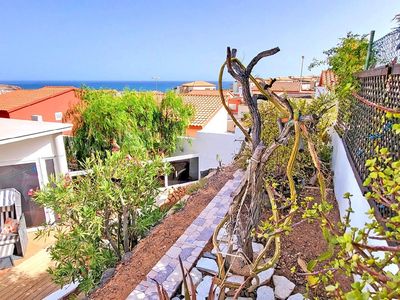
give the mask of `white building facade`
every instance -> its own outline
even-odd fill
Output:
[[[63,132],[71,130],[72,125],[63,123],[40,122],[0,118],[0,188],[15,188],[21,193],[22,205],[22,210],[25,215],[28,227],[33,227],[38,226],[46,222],[54,222],[54,214],[49,210],[37,205],[32,198],[35,191],[45,186],[49,181],[50,177],[60,174],[65,174],[68,170],[63,137]]]

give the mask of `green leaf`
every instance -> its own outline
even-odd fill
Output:
[[[337,289],[336,286],[332,285],[329,285],[325,287],[325,290],[328,292],[333,292]]]
[[[371,182],[371,178],[369,177],[367,177],[363,183],[363,186],[368,186]]]
[[[377,179],[378,177],[378,172],[371,172],[369,175],[370,178]]]

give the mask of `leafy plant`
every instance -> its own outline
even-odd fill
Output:
[[[325,59],[321,60],[314,59],[309,68],[310,70],[316,66],[327,65],[331,68],[338,79],[338,84],[334,87],[334,91],[336,92],[339,98],[345,98],[355,89],[359,86],[359,84],[355,76],[356,73],[362,71],[364,67],[368,51],[369,40],[367,35],[360,35],[349,32],[346,37],[340,38],[340,42],[334,47],[323,52],[326,57]]]
[[[344,121],[348,121],[351,117],[349,111],[351,103],[350,97],[353,91],[357,91],[359,87],[359,83],[356,77],[356,73],[363,70],[368,52],[368,47],[369,41],[366,35],[360,35],[349,32],[344,38],[341,38],[339,43],[334,47],[323,52],[326,58],[321,60],[314,59],[309,68],[310,70],[316,66],[327,65],[334,73],[337,77],[337,82],[333,87],[333,91],[337,98],[338,99],[339,109],[342,113]],[[374,53],[371,53],[370,63],[374,65],[375,57]]]
[[[400,295],[400,276],[398,269],[400,261],[400,160],[395,160],[393,154],[386,148],[376,148],[375,156],[366,162],[369,172],[364,184],[369,190],[364,197],[375,201],[377,205],[393,212],[379,222],[375,217],[374,207],[368,213],[371,221],[362,228],[351,227],[350,221],[353,211],[351,207],[351,195],[347,193],[345,197],[350,204],[343,222],[338,224],[332,224],[326,214],[328,207],[316,206],[304,213],[306,218],[320,220],[324,237],[328,244],[328,250],[315,260],[309,262],[306,274],[312,282],[314,287],[317,283],[322,283],[329,294],[338,299],[398,299]],[[338,272],[349,276],[357,276],[357,280],[352,284],[350,291],[344,289],[335,277]],[[325,263],[321,270],[313,271],[317,263]],[[397,114],[388,117],[399,117]]]
[[[192,194],[203,188],[206,184],[208,180],[205,178],[201,178],[196,182],[189,185],[188,185],[186,190],[188,195]]]
[[[178,144],[178,139],[185,131],[193,114],[193,108],[183,103],[182,99],[173,92],[167,92],[160,102],[149,92],[139,92],[127,90],[120,93],[104,90],[95,90],[83,88],[80,94],[82,101],[66,112],[65,120],[73,123],[73,129],[74,139],[72,148],[78,161],[83,161],[92,154],[98,152],[104,157],[107,150],[117,147],[135,157],[150,157],[161,154],[166,155],[171,154],[176,148]]]
[[[56,265],[48,270],[57,284],[63,285],[72,282],[79,282],[79,288],[83,291],[87,292],[97,284],[103,271],[120,259],[123,253],[130,251],[152,226],[162,218],[164,213],[155,205],[154,199],[158,192],[159,183],[157,179],[158,175],[168,171],[160,158],[156,158],[151,161],[138,161],[119,152],[113,154],[107,153],[104,160],[95,155],[85,161],[84,166],[87,171],[87,175],[72,179],[68,177],[60,178],[54,178],[48,186],[35,194],[35,201],[40,204],[53,210],[59,219],[57,223],[38,232],[38,237],[42,237],[54,231],[56,241],[54,245],[50,247],[50,256]]]
[[[300,111],[304,114],[313,114],[318,116],[318,121],[315,125],[314,130],[310,132],[310,137],[315,145],[318,154],[323,164],[322,166],[328,175],[329,171],[330,157],[331,152],[330,137],[327,131],[336,119],[336,100],[330,93],[316,98],[310,99],[289,99],[292,106]],[[286,165],[291,153],[291,148],[294,142],[294,138],[290,138],[287,147],[281,147],[275,150],[266,164],[265,163],[266,174],[271,181],[278,181],[282,184],[286,174]],[[268,144],[272,143],[278,134],[280,129],[276,119],[282,119],[282,116],[276,108],[269,102],[263,102],[259,104],[259,108],[263,126],[261,137],[264,144]],[[313,163],[311,158],[306,150],[307,147],[302,140],[300,152],[297,157],[294,169],[293,174],[299,183],[306,184],[315,173]]]

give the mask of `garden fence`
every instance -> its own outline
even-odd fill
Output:
[[[395,63],[400,62],[400,29],[397,28],[374,42],[372,48],[373,56],[375,57],[375,61],[371,67],[378,66],[382,66],[387,64],[391,64]]]
[[[387,118],[387,112],[395,112],[400,110],[400,64],[394,64],[396,65],[384,66],[362,72],[357,74],[360,84],[360,90],[341,103],[338,116],[337,129],[343,140],[351,164],[361,187],[368,174],[368,168],[365,167],[366,160],[374,157],[376,146],[388,148],[394,159],[400,159],[400,136],[394,133],[391,126],[395,123],[400,123],[400,118]],[[376,205],[383,217],[385,217],[391,214],[390,210],[380,205]]]

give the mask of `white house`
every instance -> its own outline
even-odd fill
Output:
[[[62,123],[42,122],[23,120],[0,118],[0,188],[7,188],[11,187],[17,189],[21,194],[22,206],[22,210],[25,216],[28,227],[33,227],[41,225],[46,221],[50,222],[55,219],[52,212],[35,204],[31,197],[35,190],[39,189],[49,182],[50,175],[66,173],[68,170],[63,138],[63,131],[68,131],[72,128],[71,124]]]
[[[196,91],[203,90],[216,90],[216,86],[215,84],[204,81],[195,81],[191,82],[183,83],[182,85],[178,87],[178,91],[182,93],[187,93],[196,90]]]
[[[179,150],[174,155],[178,156],[185,155],[191,155],[191,157],[198,157],[198,162],[194,165],[202,172],[212,168],[218,167],[220,163],[225,164],[232,162],[233,158],[239,151],[244,138],[241,132],[237,130],[233,133],[228,131],[228,115],[221,101],[220,97],[216,95],[212,96],[208,95],[184,95],[182,97],[185,103],[190,104],[195,108],[195,115],[190,124],[187,130],[187,136],[183,138],[183,142]]]

